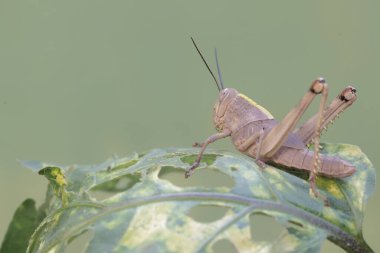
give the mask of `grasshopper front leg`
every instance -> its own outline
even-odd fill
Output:
[[[185,178],[187,178],[191,176],[191,175],[194,171],[194,169],[198,167],[202,158],[204,152],[208,144],[212,143],[220,139],[227,137],[231,135],[231,133],[229,130],[225,130],[225,131],[217,133],[207,138],[201,145],[202,147],[195,162],[192,164],[190,168],[186,170],[185,174]],[[201,144],[196,143],[195,146],[199,146]]]
[[[299,104],[291,110],[279,124],[272,128],[264,138],[261,145],[259,156],[265,160],[270,160],[282,146],[289,135],[294,129],[296,125],[316,95],[322,94],[319,108],[318,117],[314,130],[315,132],[314,137],[315,151],[311,170],[309,179],[311,192],[317,197],[319,197],[315,184],[315,177],[320,167],[319,152],[319,140],[323,114],[327,98],[328,91],[328,87],[323,78],[319,78],[313,82],[310,88],[301,100]]]

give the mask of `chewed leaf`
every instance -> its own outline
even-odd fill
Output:
[[[195,149],[156,149],[143,155],[133,154],[125,158],[111,160],[96,166],[73,166],[61,168],[64,173],[67,191],[71,194],[66,206],[53,205],[48,215],[35,231],[30,241],[28,252],[63,252],[68,244],[86,231],[91,231],[92,237],[85,248],[87,252],[214,252],[214,246],[221,241],[228,242],[237,252],[319,252],[322,243],[327,238],[349,252],[372,252],[369,247],[362,238],[362,224],[364,207],[375,186],[375,170],[365,155],[356,146],[325,144],[324,152],[340,156],[356,166],[357,172],[349,178],[338,180],[319,177],[317,183],[319,189],[329,200],[331,206],[325,207],[323,203],[309,195],[309,183],[303,179],[270,166],[264,169],[259,168],[249,157],[225,152],[208,151],[200,169],[212,168],[231,178],[234,182],[233,187],[213,186],[201,186],[181,187],[159,177],[161,169],[170,167],[185,171],[199,150]],[[253,214],[264,214],[272,217],[283,226],[283,232],[275,239],[271,241],[258,240],[251,231],[249,217]],[[200,222],[188,215],[192,209],[200,206],[213,206],[223,208],[225,214],[210,222]],[[104,193],[99,198],[99,191]]]

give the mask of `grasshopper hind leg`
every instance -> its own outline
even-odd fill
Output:
[[[309,180],[311,193],[313,193],[315,197],[320,199],[324,201],[325,205],[328,205],[327,198],[319,193],[316,187],[316,177],[322,166],[321,167],[321,162],[319,154],[320,139],[321,133],[321,127],[323,123],[323,117],[327,99],[328,93],[328,85],[325,82],[321,88],[321,95],[322,95],[319,106],[316,123],[314,136],[313,140],[314,144],[314,155],[313,159],[312,168],[310,171]]]
[[[294,131],[295,134],[299,136],[306,145],[313,143],[314,145],[314,157],[313,168],[310,173],[309,179],[310,185],[310,193],[318,198],[323,200],[326,206],[328,206],[327,198],[319,193],[316,188],[316,182],[315,184],[316,177],[321,167],[321,162],[319,156],[320,142],[320,138],[322,130],[326,130],[329,123],[332,123],[339,115],[343,111],[354,103],[356,99],[356,89],[351,86],[346,87],[331,103],[328,107],[325,108],[325,105],[327,98],[328,89],[326,84],[322,92],[322,97],[318,113],[311,118],[305,123],[301,127]]]
[[[356,90],[353,86],[349,86],[344,89],[341,92],[337,97],[335,97],[331,103],[324,111],[321,127],[323,131],[327,130],[328,125],[333,123],[335,119],[337,119],[343,111],[344,111],[355,102],[356,98]],[[293,132],[298,135],[305,144],[305,145],[309,145],[312,141],[315,133],[315,126],[317,123],[319,115],[317,113],[297,129]]]
[[[276,125],[272,128],[264,138],[261,147],[259,155],[266,160],[271,160],[283,145],[295,128],[297,123],[317,95],[322,95],[321,98],[318,112],[315,123],[312,127],[314,139],[315,153],[311,164],[309,182],[310,180],[310,188],[312,193],[317,197],[319,196],[315,183],[315,178],[321,166],[319,155],[319,141],[323,116],[328,92],[328,86],[324,79],[325,78],[318,78],[313,82],[308,90],[299,103]]]

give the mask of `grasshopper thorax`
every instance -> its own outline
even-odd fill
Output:
[[[237,90],[232,88],[225,88],[219,92],[218,98],[214,106],[214,124],[216,128],[218,131],[222,131],[224,129],[225,123],[225,114],[230,103],[234,100],[235,100],[238,95],[239,94]]]

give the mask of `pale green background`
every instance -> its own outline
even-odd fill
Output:
[[[358,90],[358,100],[323,137],[323,141],[358,144],[377,167],[380,162],[378,147],[379,112],[380,38],[380,1],[128,1],[29,0],[25,1],[1,0],[0,5],[0,172],[0,237],[2,239],[15,208],[28,196],[42,202],[47,183],[45,179],[21,167],[17,159],[33,159],[66,164],[98,164],[116,153],[121,156],[134,151],[143,151],[158,147],[187,147],[213,133],[211,110],[217,94],[214,84],[191,44],[189,37],[194,36],[207,57],[212,61],[214,47],[218,47],[225,83],[252,97],[280,118],[298,101],[315,77],[324,76],[330,85],[330,99],[348,84],[355,84]],[[368,204],[364,221],[364,236],[375,251],[380,250],[379,229],[379,186]],[[227,140],[213,146],[222,149],[232,150],[231,143]],[[342,251],[331,245],[324,245],[324,251]]]

